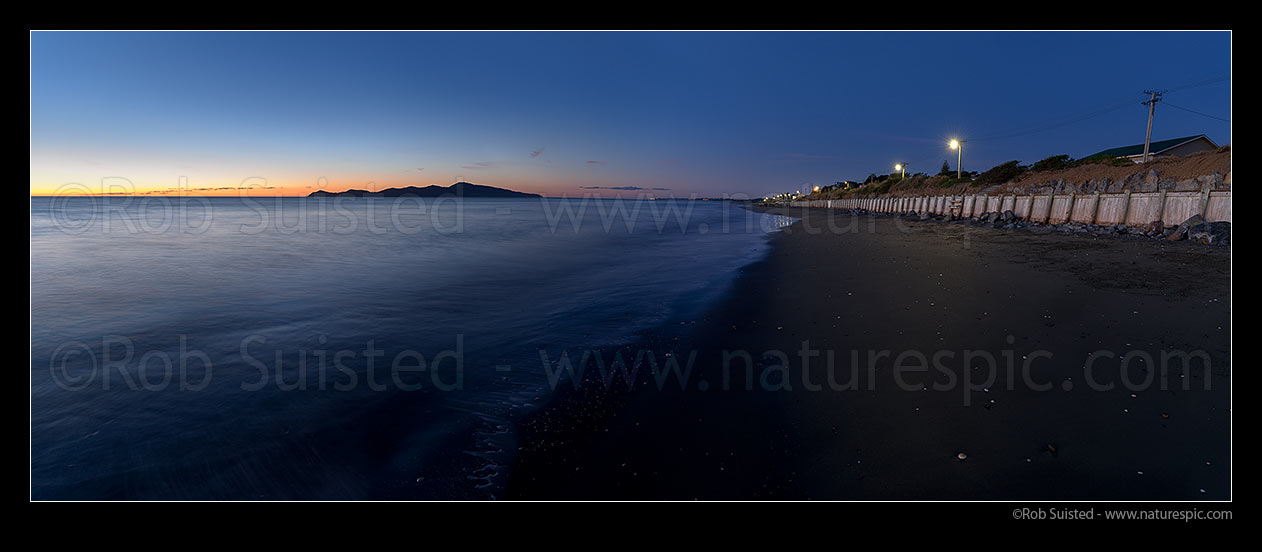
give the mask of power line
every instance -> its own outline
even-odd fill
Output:
[[[1203,113],[1176,105],[1170,104],[1167,100],[1165,104],[1170,107],[1172,107],[1195,114],[1214,119],[1230,123],[1231,121],[1228,119],[1223,118]]]
[[[1121,109],[1131,104],[1134,99],[1127,99],[1114,104],[1110,104],[1099,109],[1090,111],[1077,115],[1072,115],[1065,119],[1025,129],[1019,129],[1003,133],[969,139],[973,142],[1013,138],[1050,130],[1078,122],[1105,115]],[[1228,80],[1229,76],[1221,75],[1189,81],[1175,86],[1171,88],[1158,91],[1160,93],[1166,93],[1209,85]]]
[[[1190,82],[1162,91],[1165,92],[1170,92],[1203,86],[1228,80],[1230,76],[1217,76]]]
[[[1024,130],[1020,130],[977,138],[969,138],[970,142],[1012,138],[1042,132],[1104,115],[1119,110],[1128,106],[1133,105],[1134,99],[1127,99],[1125,101],[1097,110],[1078,115],[1064,120]]]

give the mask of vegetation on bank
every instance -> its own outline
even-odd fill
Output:
[[[965,171],[959,175],[944,161],[941,170],[935,175],[917,173],[904,177],[900,174],[870,175],[861,183],[846,181],[823,187],[803,198],[808,200],[823,199],[839,199],[880,195],[921,195],[926,193],[939,194],[974,193],[990,187],[1000,186],[1032,173],[1058,171],[1087,165],[1121,166],[1134,164],[1127,159],[1097,155],[1075,160],[1068,155],[1054,155],[1029,165],[1022,165],[1016,160],[1003,163],[983,172]]]

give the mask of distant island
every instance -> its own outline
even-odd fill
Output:
[[[476,198],[538,198],[543,197],[538,194],[527,193],[465,182],[458,182],[449,186],[443,186],[431,185],[422,187],[412,186],[397,188],[391,188],[379,191],[372,191],[353,189],[340,192],[331,192],[320,190],[311,193],[306,197],[333,197],[337,196],[356,197],[453,197]]]

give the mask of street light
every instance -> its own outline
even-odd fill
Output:
[[[949,144],[950,148],[953,149],[958,150],[957,163],[957,179],[962,178],[962,146],[964,140],[952,139]]]
[[[901,171],[901,178],[906,178],[906,171],[907,163],[901,163],[894,166],[895,170]]]

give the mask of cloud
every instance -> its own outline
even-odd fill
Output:
[[[530,153],[530,157],[535,158],[542,154],[546,148],[546,146],[542,147],[541,147],[537,150],[533,151]]]
[[[424,171],[425,169],[424,167],[420,167],[416,169],[419,173],[419,171]]]
[[[496,163],[492,162],[476,162],[471,165],[465,165],[460,167],[462,168],[472,170],[480,170],[494,168]]]
[[[665,191],[670,190],[670,188],[658,187],[653,187],[649,188],[636,186],[580,186],[580,189],[593,190],[600,190],[602,189],[607,190],[630,191]]]
[[[179,194],[193,192],[227,191],[238,190],[256,190],[261,189],[265,190],[278,189],[274,186],[225,186],[221,187],[176,188],[170,188],[140,192],[134,194],[130,192],[112,192],[108,195],[158,195]]]
[[[605,161],[589,160],[585,162],[588,164],[599,165],[603,166],[607,163]]]

